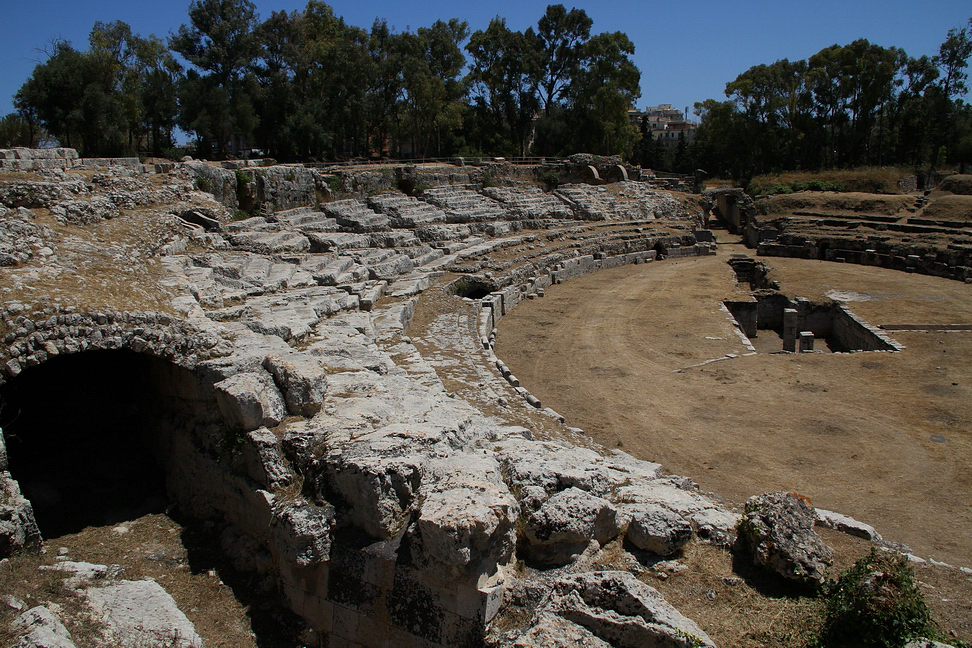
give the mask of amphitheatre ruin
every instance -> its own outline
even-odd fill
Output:
[[[698,178],[662,178],[617,160],[580,155],[526,167],[491,159],[422,165],[319,167],[258,161],[140,163],[138,159],[81,159],[73,149],[0,150],[0,558],[0,584],[25,609],[48,600],[29,574],[71,573],[79,599],[106,611],[105,592],[141,578],[167,590],[185,627],[160,645],[275,645],[269,626],[291,628],[303,646],[716,646],[799,645],[813,587],[876,547],[904,553],[913,563],[939,628],[955,641],[972,639],[972,181],[953,175],[926,192],[906,183],[894,194],[807,192],[752,200],[738,189],[701,187]],[[758,543],[742,539],[748,497],[787,492],[812,520],[793,563],[771,558],[776,574],[753,565]],[[123,630],[107,611],[90,645],[114,645]]]

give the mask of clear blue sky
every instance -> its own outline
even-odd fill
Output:
[[[902,47],[910,56],[935,55],[950,29],[965,26],[972,15],[970,0],[820,0],[739,2],[706,0],[683,2],[605,0],[576,4],[564,2],[565,7],[580,6],[593,20],[593,32],[624,31],[636,46],[634,60],[642,73],[640,107],[665,103],[683,109],[708,98],[724,99],[724,85],[753,65],[784,59],[803,60],[825,47],[864,38],[877,45]],[[64,38],[80,49],[87,49],[87,37],[95,21],[126,21],[136,33],[166,38],[188,19],[189,0],[0,0],[0,117],[12,111],[12,97],[41,60],[53,39]],[[485,29],[493,16],[505,17],[510,28],[521,31],[536,24],[550,2],[546,0],[503,0],[469,3],[429,0],[422,2],[339,0],[328,4],[350,24],[369,29],[376,18],[384,18],[396,32],[430,25],[437,19],[459,18],[468,22],[471,30]],[[307,0],[256,0],[260,18],[268,18],[272,11],[304,9]]]

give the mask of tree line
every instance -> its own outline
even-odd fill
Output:
[[[174,146],[177,126],[194,137],[198,156],[221,158],[252,147],[280,160],[319,160],[365,156],[556,155],[582,151],[604,154],[630,153],[639,133],[628,123],[627,110],[639,96],[640,72],[630,59],[635,47],[623,32],[592,34],[593,20],[582,10],[551,4],[535,26],[521,32],[510,30],[499,16],[486,29],[471,33],[467,23],[457,18],[397,34],[380,18],[367,30],[347,24],[325,2],[310,0],[303,11],[277,11],[261,22],[251,0],[194,0],[189,7],[188,21],[166,39],[138,36],[125,22],[95,23],[85,52],[58,40],[14,97],[15,112],[0,120],[0,145],[35,145],[44,136],[80,150],[83,156],[163,155]]]
[[[966,68],[972,53],[972,19],[967,26],[950,30],[937,55],[913,58],[897,47],[886,48],[861,39],[844,46],[834,44],[801,61],[784,60],[754,66],[726,85],[724,101],[708,100],[694,105],[701,124],[693,143],[682,142],[673,150],[661,150],[648,136],[635,146],[634,160],[655,168],[667,167],[684,173],[698,167],[719,176],[743,179],[757,174],[787,170],[813,170],[874,165],[909,165],[919,170],[933,170],[948,164],[963,166],[972,160],[972,107],[962,99],[968,91]]]

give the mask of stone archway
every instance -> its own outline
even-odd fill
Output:
[[[220,427],[221,421],[212,391],[192,372],[162,358],[122,349],[59,355],[18,373],[0,388],[3,407],[0,414],[11,476],[19,482],[23,495],[30,501],[42,536],[49,538],[91,527],[113,524],[149,513],[163,512],[171,500],[170,493],[186,489],[173,481],[181,479],[177,460],[188,436],[204,426]]]

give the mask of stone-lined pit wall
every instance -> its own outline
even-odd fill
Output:
[[[906,242],[881,234],[859,235],[860,227],[872,227],[876,224],[849,224],[845,221],[826,221],[819,225],[849,228],[855,232],[844,237],[835,236],[788,233],[774,226],[758,226],[751,223],[747,231],[747,244],[756,248],[758,256],[775,256],[843,262],[874,266],[947,278],[967,282],[972,281],[972,245],[952,242],[944,248]],[[953,229],[891,223],[881,225],[887,230],[895,230],[905,234],[931,233],[957,237],[960,233]]]
[[[869,324],[854,314],[845,306],[836,302],[819,304],[803,298],[793,300],[776,291],[764,290],[754,293],[752,301],[725,301],[725,305],[743,333],[750,338],[758,337],[758,330],[775,330],[782,333],[784,343],[783,350],[795,351],[797,339],[804,333],[810,333],[816,339],[830,338],[837,348],[849,351],[899,351],[904,347],[875,326]]]

